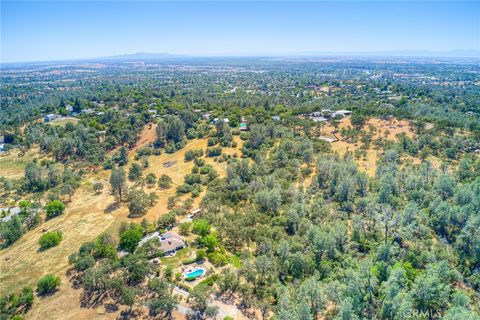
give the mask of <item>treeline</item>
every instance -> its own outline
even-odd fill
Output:
[[[246,310],[256,310],[266,316],[273,310],[276,319],[314,319],[321,313],[340,319],[374,318],[395,319],[409,318],[407,312],[416,312],[446,319],[478,319],[480,238],[478,236],[480,204],[480,164],[479,160],[464,160],[461,167],[436,169],[427,161],[419,165],[403,164],[396,149],[387,150],[378,165],[375,180],[361,173],[351,159],[321,155],[315,167],[308,171],[311,149],[282,136],[278,147],[273,148],[269,156],[260,151],[264,143],[249,152],[255,155],[253,164],[242,161],[229,165],[227,177],[209,188],[203,202],[206,212],[203,216],[216,228],[222,246],[242,257],[242,268],[236,272],[239,284],[234,291]],[[302,175],[315,171],[311,185],[305,189],[296,185]]]

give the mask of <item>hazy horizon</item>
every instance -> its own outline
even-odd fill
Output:
[[[420,56],[429,56],[424,53],[429,52],[436,57],[438,53],[467,51],[474,52],[474,58],[480,51],[480,23],[478,19],[480,4],[476,2],[291,2],[168,2],[23,2],[3,1],[1,13],[1,63],[12,63],[92,59],[136,53],[164,53],[174,55],[199,56],[255,56],[262,55],[361,54],[389,52],[423,52]]]
[[[393,51],[359,52],[303,52],[281,53],[235,53],[213,54],[171,54],[167,52],[145,52],[123,53],[107,56],[56,59],[21,61],[0,61],[2,65],[17,64],[53,63],[60,62],[85,62],[100,61],[129,60],[133,59],[140,60],[157,60],[193,59],[237,58],[326,58],[373,58],[433,58],[470,59],[480,59],[480,50],[460,50],[438,51],[406,50],[391,50]]]

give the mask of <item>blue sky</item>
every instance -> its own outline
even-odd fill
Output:
[[[360,1],[275,2],[271,1],[257,2],[159,2],[121,1],[83,2],[65,1],[47,2],[1,1],[1,62],[35,61],[97,57],[139,52],[204,55],[299,53],[313,51],[362,52],[398,50],[423,50],[440,51],[464,49],[480,50],[480,2],[410,1],[397,2],[389,1],[364,2]]]

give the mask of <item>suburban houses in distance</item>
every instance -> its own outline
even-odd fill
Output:
[[[310,119],[315,122],[326,122],[331,119],[337,118],[341,118],[352,115],[352,111],[346,110],[342,110],[332,111],[329,109],[323,109],[320,111],[316,111],[306,114],[301,115],[306,118]]]

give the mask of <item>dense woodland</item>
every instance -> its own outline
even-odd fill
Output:
[[[215,318],[219,311],[211,304],[212,298],[233,302],[246,317],[281,320],[348,319],[480,319],[480,67],[467,61],[435,63],[417,62],[413,63],[340,60],[336,62],[282,62],[266,59],[208,60],[203,61],[151,62],[140,66],[111,62],[100,67],[59,65],[48,68],[37,66],[6,68],[2,74],[0,125],[7,153],[24,154],[38,148],[39,156],[26,165],[24,176],[18,179],[0,178],[1,206],[17,205],[21,213],[0,224],[1,247],[7,248],[29,235],[29,231],[63,214],[82,181],[98,170],[109,170],[109,185],[93,185],[95,192],[106,188],[115,196],[118,206],[127,206],[131,217],[142,217],[155,205],[160,191],[175,188],[176,196],[169,199],[169,212],[156,221],[122,224],[117,234],[102,233],[94,242],[78,243],[78,251],[69,257],[70,269],[68,275],[73,287],[83,291],[80,306],[115,305],[125,318],[170,318],[181,301],[175,291],[178,287],[188,292],[188,318],[195,319]],[[194,237],[195,258],[182,264],[208,261],[215,269],[194,286],[189,286],[172,267],[154,264],[151,260],[162,255],[155,240],[139,246],[142,236],[178,227],[183,236]],[[351,128],[338,130],[344,140],[361,146],[358,151],[340,155],[315,133],[321,125],[301,115],[326,109],[352,111]],[[19,288],[0,297],[1,319],[26,319],[35,298],[55,294],[60,281],[57,274],[38,279],[37,288]],[[178,152],[194,139],[208,139],[208,148],[186,152],[184,161],[193,163],[193,168],[176,187],[168,175],[144,174],[151,157]],[[372,118],[409,120],[414,136],[400,135],[394,140],[374,139],[364,125]],[[368,176],[356,163],[371,148],[379,153],[374,176]],[[62,232],[43,233],[39,251],[61,245]],[[44,121],[46,114],[74,117],[79,121],[56,127]],[[133,150],[143,130],[155,126],[155,139],[147,146]],[[202,212],[189,223],[179,223],[192,208],[192,202],[201,195]],[[206,158],[226,164],[226,176],[222,178]],[[222,149],[240,147],[239,155],[225,155]],[[248,131],[238,131],[243,118],[248,121]],[[234,139],[237,135],[242,142],[241,148]]]

